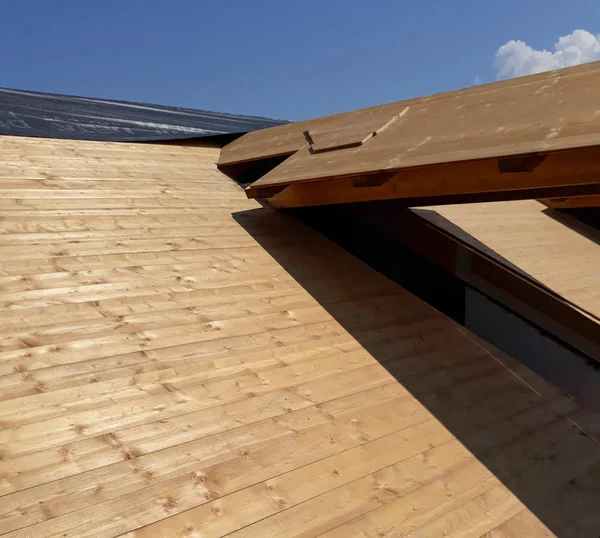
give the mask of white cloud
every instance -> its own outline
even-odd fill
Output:
[[[570,34],[562,37],[554,44],[554,52],[546,50],[537,50],[520,40],[512,40],[501,46],[495,54],[495,63],[498,79],[507,79],[576,65],[593,61],[600,60],[600,35],[594,35],[584,30],[576,30]]]

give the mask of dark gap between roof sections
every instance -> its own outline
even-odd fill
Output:
[[[517,359],[549,381],[577,398],[593,409],[600,410],[600,395],[590,394],[589,386],[600,382],[600,366],[598,362],[559,338],[480,290],[472,287],[458,277],[401,242],[385,236],[367,222],[352,213],[351,204],[288,209],[282,212],[292,215],[321,233],[355,256],[438,310],[475,333],[505,353]],[[473,297],[473,293],[489,304],[486,308],[494,310],[510,319],[516,335],[507,338],[500,327],[496,327],[492,318],[482,320],[477,327],[471,325],[474,309],[467,304]],[[553,361],[542,361],[530,356],[529,349],[532,345],[551,350]],[[569,364],[562,360],[563,356],[569,356]],[[378,202],[374,202],[371,210],[376,211]],[[527,345],[523,345],[525,338]]]

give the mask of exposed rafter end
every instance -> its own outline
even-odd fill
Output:
[[[597,195],[577,196],[573,196],[557,198],[551,198],[539,199],[538,201],[550,208],[557,209],[570,209],[581,208],[600,207],[600,195],[596,194]]]
[[[500,173],[513,173],[532,172],[547,158],[547,154],[532,154],[522,156],[503,158],[498,160],[498,168]]]
[[[401,170],[297,182],[293,181],[262,185],[259,181],[251,187],[252,197],[268,198],[269,205],[278,208],[303,207],[322,205],[343,204],[380,200],[402,199],[409,205],[431,205],[531,199],[600,195],[600,154],[598,148],[594,147],[541,155],[533,155],[520,159],[521,163],[512,163],[509,168],[515,173],[500,172],[497,158],[491,159],[443,164]],[[286,185],[287,189],[274,193],[263,190],[273,186],[280,188]]]
[[[383,172],[381,173],[364,175],[348,178],[351,182],[353,188],[370,188],[382,186],[396,176],[396,172]],[[252,198],[269,199],[283,192],[289,185],[283,184],[284,185],[263,186],[265,187],[249,185],[245,190],[247,197]]]
[[[372,187],[376,187],[384,185],[386,183],[396,175],[396,172],[381,172],[383,173],[371,174],[363,175],[352,178],[352,186],[355,188]]]
[[[270,198],[279,194],[286,189],[289,185],[280,185],[261,187],[254,187],[251,185],[245,189],[246,194],[248,198],[257,198],[266,199]]]

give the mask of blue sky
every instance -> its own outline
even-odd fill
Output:
[[[0,86],[24,89],[156,103],[292,119],[302,119],[472,85],[478,76],[485,83],[497,79],[493,60],[499,47],[511,40],[522,40],[535,49],[552,49],[558,38],[581,28],[596,34],[600,31],[600,1],[578,0],[570,4],[553,0],[456,0],[420,2],[345,0],[298,1],[234,0],[217,2],[180,0],[112,1],[5,1],[0,12]]]

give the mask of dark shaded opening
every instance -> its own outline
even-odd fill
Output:
[[[444,317],[438,321],[449,329],[444,337],[434,328],[415,329],[419,323],[432,318],[430,308],[400,290],[397,295],[380,297],[374,294],[372,304],[335,300],[335,287],[362,289],[364,282],[352,280],[353,270],[339,266],[340,256],[327,257],[328,245],[311,235],[290,240],[275,237],[280,216],[270,209],[255,209],[234,214],[235,220],[356,340],[385,368],[546,526],[559,538],[597,538],[600,533],[600,516],[597,509],[600,498],[600,450],[597,442],[570,417],[576,407],[572,400],[542,383],[534,389],[508,371],[491,349]],[[396,280],[404,284],[414,278],[422,296],[430,294],[434,300],[446,286],[456,286],[459,294],[461,284],[412,253],[391,250],[360,223],[338,222],[336,212],[313,209],[294,213],[306,222],[316,226],[325,222],[328,236],[345,247],[357,247],[376,268],[380,266]],[[405,271],[409,264],[415,264],[417,271]],[[361,262],[347,259],[348,266]],[[426,288],[437,287],[437,293]]]
[[[292,154],[286,154],[277,156],[227,165],[218,165],[220,171],[241,185],[247,185],[253,183],[284,162]]]
[[[467,289],[473,289],[522,323],[518,333],[511,334],[512,339],[503,336],[503,326],[497,326],[492,318],[484,318],[475,328],[472,323],[468,326],[504,352],[519,360],[551,382],[583,401],[593,409],[600,409],[600,397],[590,396],[592,386],[600,388],[596,366],[600,364],[596,350],[599,337],[598,324],[580,311],[562,302],[553,291],[453,224],[449,228],[461,242],[479,248],[489,258],[501,265],[483,260],[470,261],[466,272],[473,280],[462,280],[456,266],[463,264],[456,241],[448,239],[431,225],[405,208],[400,200],[296,209],[287,211],[315,229],[378,271],[465,327],[468,312],[473,313],[474,305],[467,302]],[[538,324],[536,317],[528,318],[526,312],[533,314],[537,312],[542,320],[549,318],[565,329],[560,336]],[[532,349],[543,349],[553,354],[541,360],[542,352],[532,353]],[[516,312],[514,303],[527,305],[524,311]],[[448,226],[448,220],[440,216],[434,222]],[[572,342],[564,341],[569,335],[576,339]],[[510,267],[514,274],[502,267]]]
[[[593,227],[600,232],[600,207],[589,207],[587,208],[577,208],[565,210],[565,213],[572,215],[582,222],[588,225]]]
[[[383,235],[372,225],[355,217],[349,210],[349,206],[337,205],[294,209],[287,212],[315,229],[375,269],[459,323],[464,324],[465,314],[465,284],[457,277],[403,244],[402,242]]]
[[[222,148],[247,133],[230,133],[201,137],[189,137],[181,139],[157,140],[140,141],[139,143],[150,144],[184,146],[190,146],[195,147],[197,146]]]
[[[548,208],[544,210],[544,214],[557,221],[590,240],[600,245],[600,208],[596,207],[584,208],[560,209]]]

